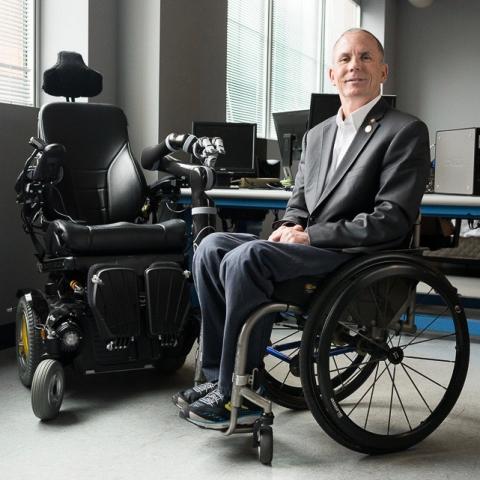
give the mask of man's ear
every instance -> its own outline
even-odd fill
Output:
[[[329,68],[328,72],[331,83],[334,86],[336,86],[336,82],[333,68],[329,67]]]
[[[383,67],[382,78],[382,83],[383,83],[387,80],[388,76],[389,68],[388,69],[388,64],[383,64],[384,69]]]

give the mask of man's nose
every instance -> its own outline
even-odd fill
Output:
[[[349,63],[349,70],[354,71],[354,70],[358,70],[360,66],[360,62],[358,58],[356,56],[352,56]]]

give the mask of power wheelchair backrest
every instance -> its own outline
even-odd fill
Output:
[[[127,120],[122,110],[116,106],[103,104],[66,102],[56,102],[42,106],[39,115],[39,135],[47,144],[58,143],[64,146],[66,150],[63,161],[63,177],[56,186],[58,195],[52,197],[53,206],[46,211],[50,221],[58,217],[56,211],[91,225],[110,223],[118,221],[133,221],[139,214],[146,198],[146,183],[141,168],[131,154],[127,129]],[[73,52],[60,52],[57,64],[45,72],[43,89],[49,94],[59,96],[66,96],[67,100],[76,96],[92,96],[98,94],[102,87],[101,75],[85,66],[80,55]]]

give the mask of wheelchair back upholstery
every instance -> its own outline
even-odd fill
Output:
[[[55,210],[92,225],[104,224],[119,221],[132,221],[138,216],[145,201],[146,183],[140,167],[130,152],[126,117],[121,109],[112,105],[88,103],[73,103],[55,102],[43,106],[39,115],[39,135],[48,143],[59,143],[65,146],[66,152],[63,167],[63,177],[57,186],[60,199],[53,197],[53,204],[49,210],[50,221],[57,217]]]

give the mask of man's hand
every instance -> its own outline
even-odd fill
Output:
[[[270,241],[288,243],[297,243],[306,245],[310,245],[310,239],[308,233],[304,231],[303,227],[301,225],[289,226],[282,225],[271,234],[268,239]]]

